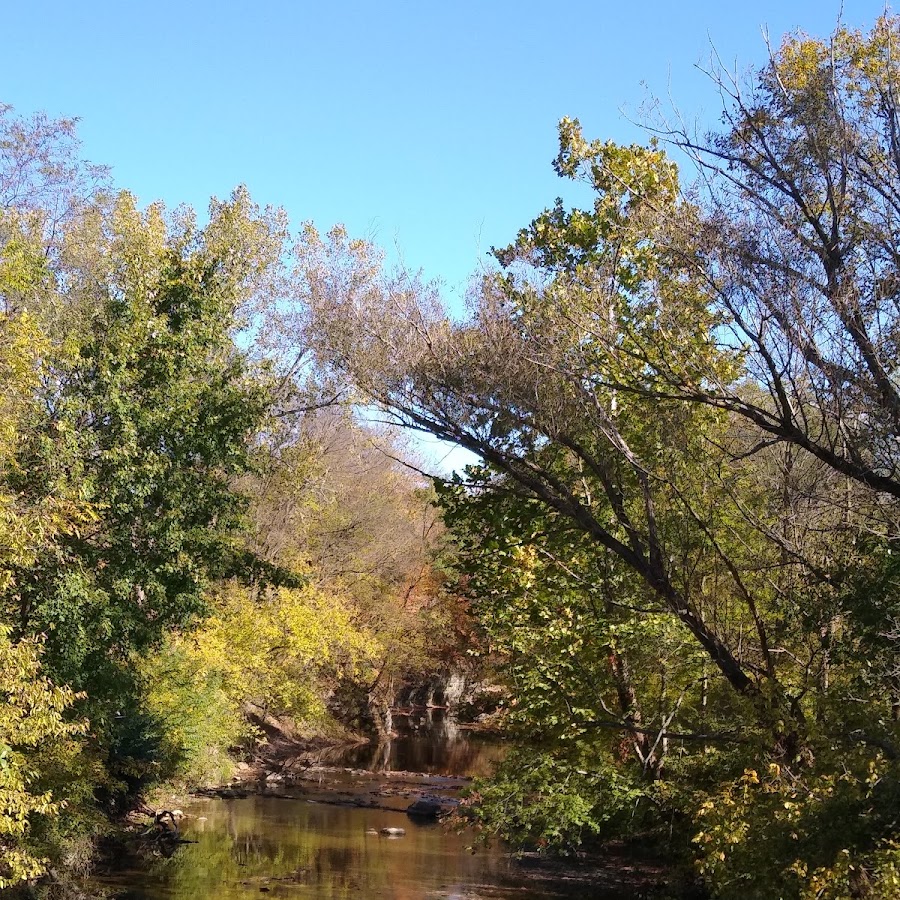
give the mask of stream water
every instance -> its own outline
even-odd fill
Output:
[[[486,773],[503,752],[501,744],[455,728],[454,723],[432,716],[405,722],[399,738],[386,747],[355,748],[339,758],[324,758],[325,767],[310,769],[301,779],[237,799],[198,798],[185,805],[181,832],[188,841],[172,857],[155,860],[145,868],[94,881],[95,893],[120,900],[223,900],[263,895],[286,898],[391,898],[395,900],[477,900],[483,898],[603,897],[609,900],[634,896],[632,892],[603,891],[527,870],[500,847],[470,849],[474,835],[453,833],[437,822],[410,819],[404,809],[423,791],[449,797],[465,783],[461,776]],[[377,797],[378,808],[358,807],[360,797]],[[382,835],[382,828],[403,828],[406,833],[398,838]],[[412,772],[429,773],[433,777],[415,776]]]

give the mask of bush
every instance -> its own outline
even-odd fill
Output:
[[[78,698],[71,690],[55,685],[43,675],[41,667],[41,643],[36,640],[11,641],[8,627],[0,626],[0,810],[0,890],[43,875],[54,858],[63,855],[66,838],[72,829],[84,825],[85,819],[92,818],[92,789],[96,771],[84,749],[87,722],[66,722],[65,713]],[[67,808],[67,829],[61,829],[58,818],[62,808]]]
[[[873,761],[863,749],[854,754],[843,753],[839,766],[825,752],[810,772],[790,773],[772,762],[764,772],[748,768],[741,777],[705,797],[696,813],[701,830],[693,838],[700,855],[698,867],[716,897],[726,900],[767,900],[774,897],[804,900],[896,897],[900,891],[900,852],[891,837],[900,795],[900,771],[896,763],[880,757]]]
[[[519,849],[536,849],[544,852],[563,855],[573,851],[592,836],[622,837],[646,821],[645,813],[656,789],[655,785],[630,777],[628,770],[612,765],[597,764],[597,757],[589,751],[581,754],[576,750],[563,753],[525,747],[513,749],[489,781],[476,782],[462,813],[474,822],[477,830],[500,836]]]

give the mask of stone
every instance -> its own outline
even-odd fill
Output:
[[[406,811],[408,816],[416,818],[437,818],[442,813],[442,806],[440,802],[434,800],[420,799],[410,805]]]

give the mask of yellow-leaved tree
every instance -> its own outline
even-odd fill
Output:
[[[87,723],[67,721],[65,713],[78,696],[70,689],[53,684],[41,671],[41,639],[13,640],[10,625],[0,622],[0,890],[42,875],[49,863],[48,852],[52,823],[68,800],[57,788],[65,783],[71,786],[71,797],[79,792],[78,779],[72,777],[72,768],[81,757],[82,745],[78,737],[86,732]],[[6,486],[6,477],[15,465],[16,449],[31,412],[40,363],[48,345],[34,319],[22,311],[0,313],[0,590],[15,593],[16,573],[31,563],[61,532],[75,530],[91,516],[85,505],[63,497],[28,498],[14,494]],[[25,240],[9,241],[0,254],[0,295],[23,291],[28,281],[40,277],[40,267]]]
[[[37,640],[11,641],[8,627],[0,626],[0,782],[0,890],[44,874],[49,863],[45,848],[48,821],[56,817],[67,801],[45,785],[61,770],[68,769],[80,753],[79,735],[85,732],[87,723],[67,722],[63,714],[77,697],[70,689],[56,686],[41,673],[40,644]],[[41,835],[33,835],[35,820],[41,820]]]

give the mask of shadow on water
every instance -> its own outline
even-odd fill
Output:
[[[471,852],[472,834],[452,832],[438,823],[413,821],[402,810],[361,808],[314,801],[309,796],[269,796],[262,794],[236,799],[198,798],[184,808],[183,835],[191,841],[170,859],[159,859],[144,869],[97,880],[90,892],[124,900],[228,900],[263,894],[275,897],[419,900],[475,900],[493,898],[605,897],[609,900],[634,896],[633,891],[609,890],[560,878],[537,878],[497,847]],[[354,748],[337,764],[383,772],[416,771],[442,775],[484,774],[503,753],[502,744],[459,729],[453,722],[434,712],[398,721],[400,736],[385,747]],[[405,828],[405,835],[394,839],[380,833],[383,828]]]

